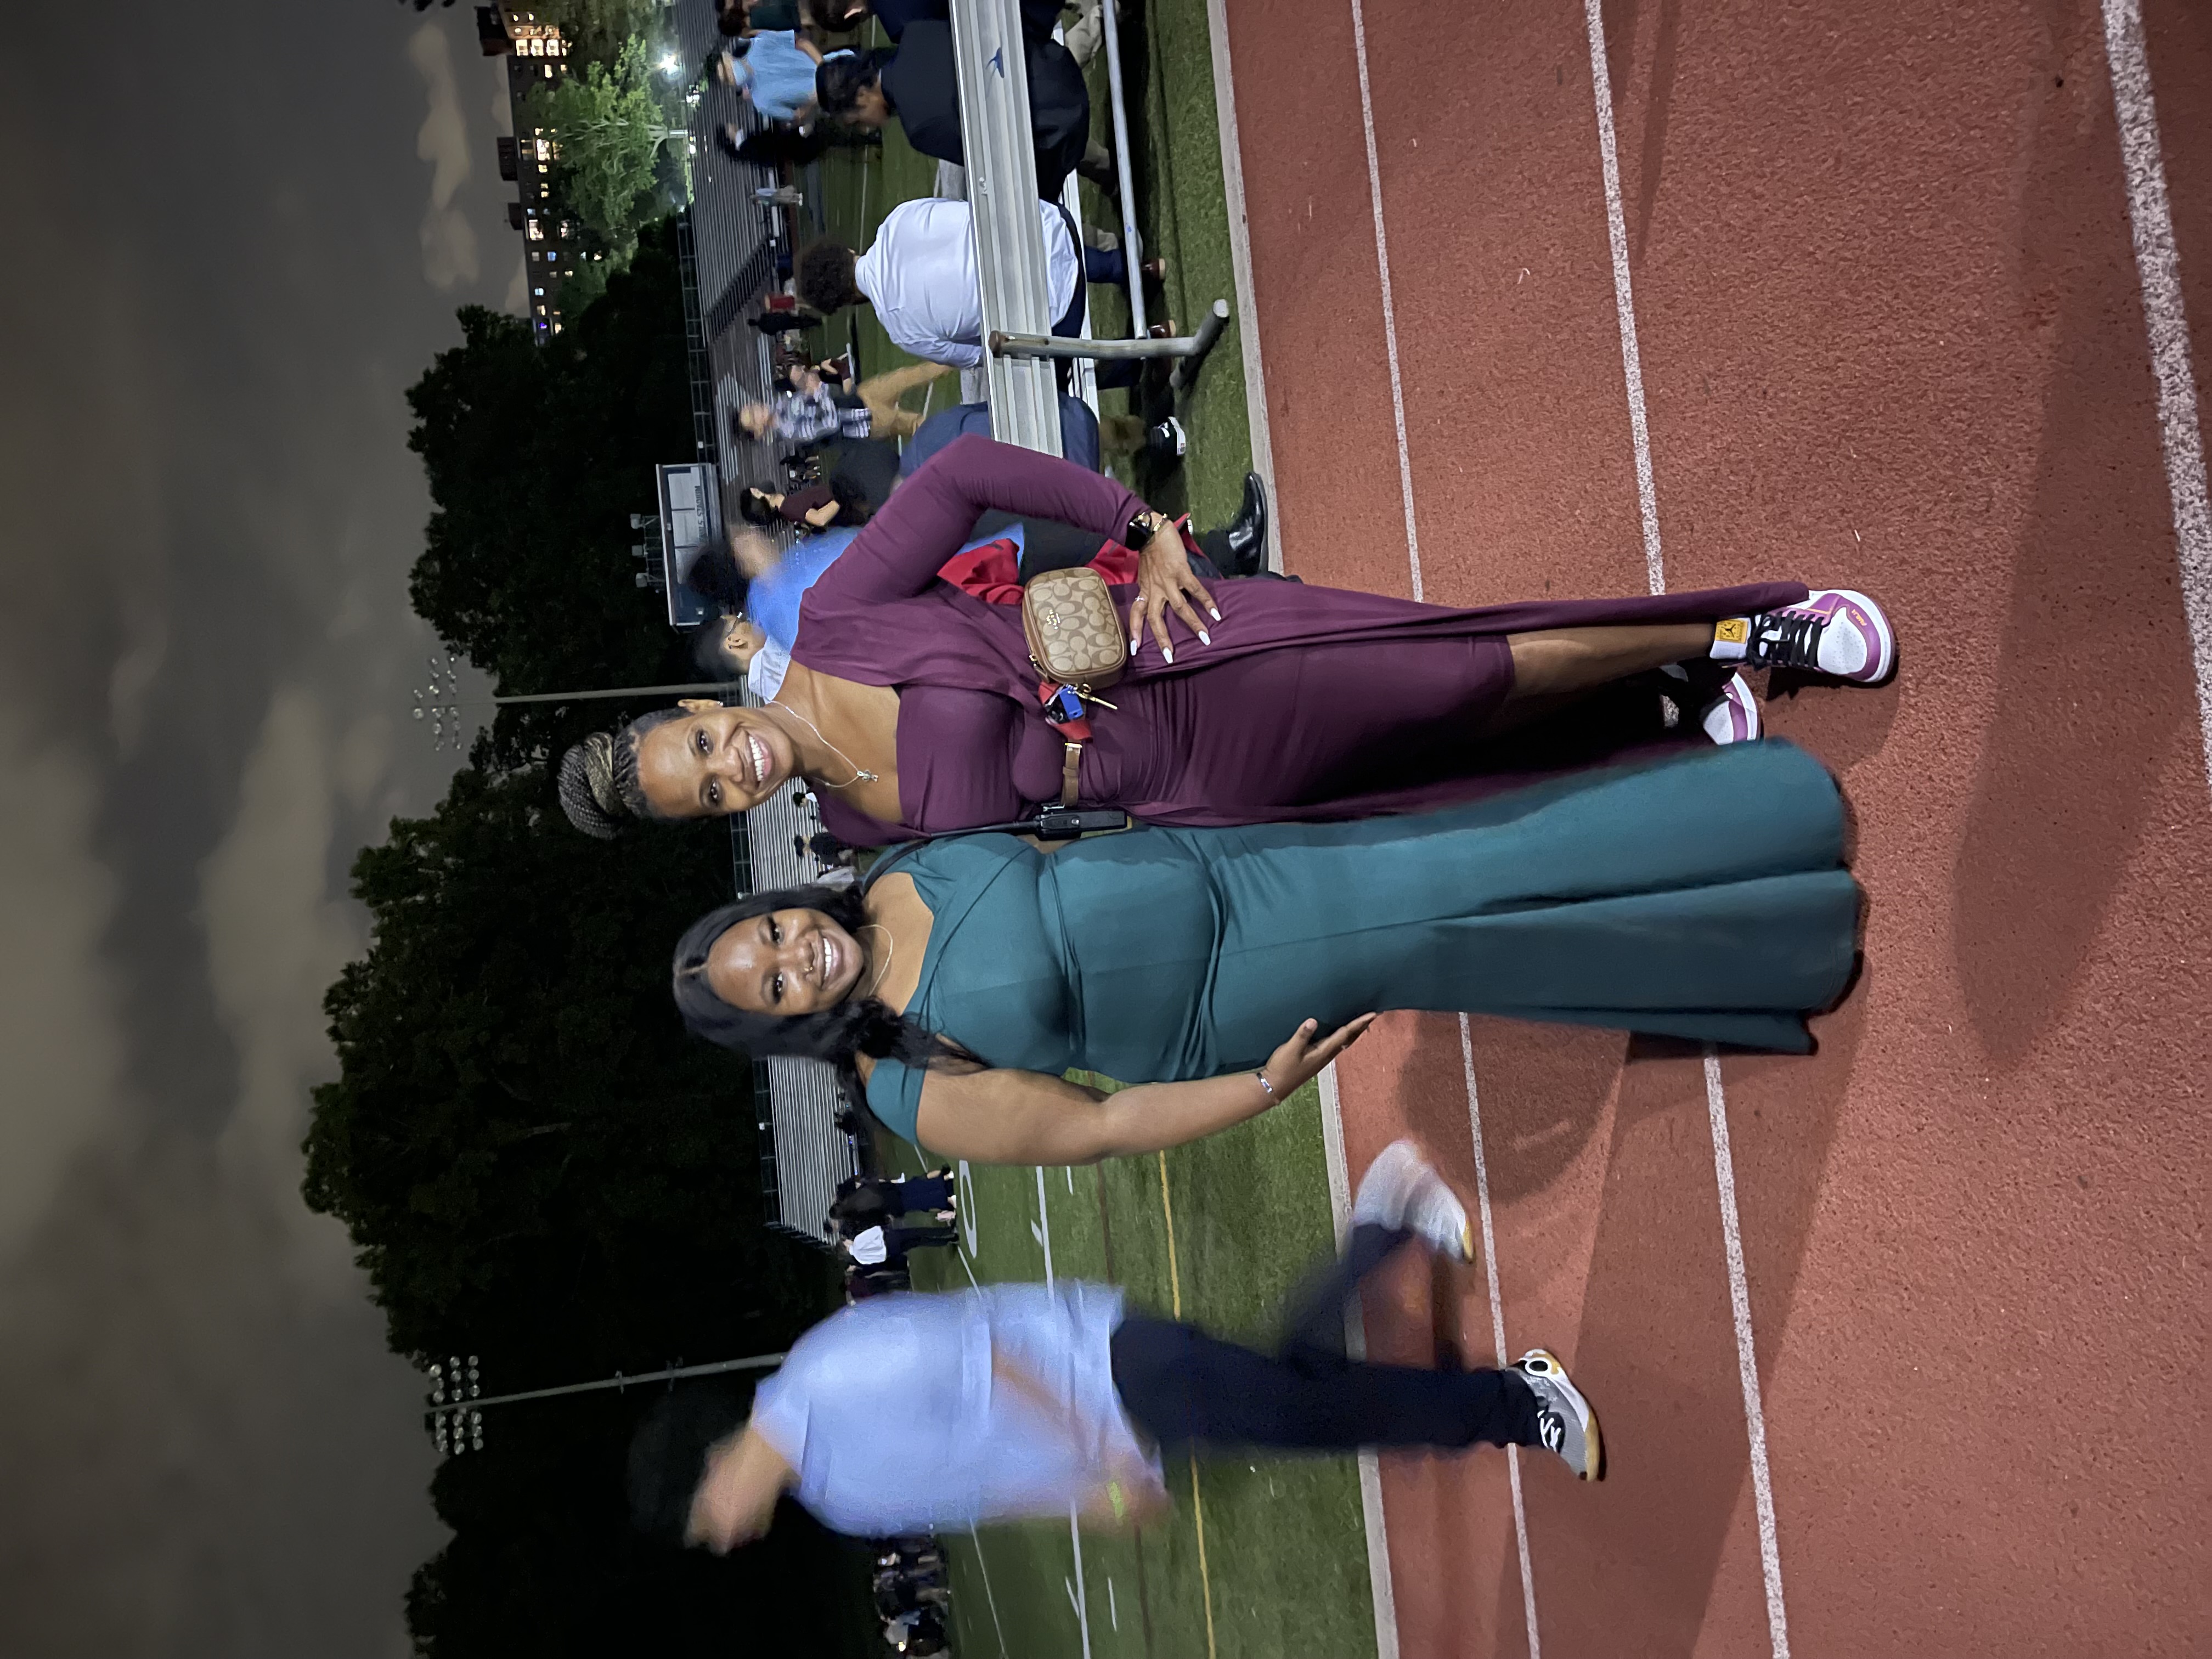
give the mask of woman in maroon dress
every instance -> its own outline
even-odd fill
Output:
[[[757,708],[698,702],[648,715],[572,750],[563,763],[562,800],[580,829],[611,835],[625,817],[683,818],[741,812],[799,778],[817,789],[827,829],[857,847],[1013,820],[1063,796],[1071,766],[1076,801],[1181,827],[1352,818],[1469,799],[1530,770],[1524,751],[1504,761],[1498,735],[1599,686],[1674,664],[1719,659],[1875,684],[1893,670],[1895,642],[1881,611],[1862,595],[1781,581],[1655,597],[1454,608],[1273,580],[1198,581],[1175,529],[1117,482],[1045,455],[971,436],[955,441],[903,485],[805,597],[790,668],[774,701]],[[963,593],[937,575],[981,514],[991,509],[1061,521],[1139,549],[1138,580],[1112,590],[1139,647],[1078,753],[1045,719],[1018,608]]]

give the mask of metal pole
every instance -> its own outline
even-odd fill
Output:
[[[988,338],[989,349],[995,355],[1013,357],[1115,359],[1124,360],[1173,357],[1196,359],[1209,352],[1224,329],[1230,310],[1225,301],[1217,300],[1195,335],[1167,338],[1095,339],[1012,334],[994,331]]]
[[[624,1389],[631,1386],[744,1370],[772,1369],[787,1357],[784,1352],[705,1364],[670,1368],[632,1376],[618,1373],[612,1378],[458,1401],[459,1407],[477,1411],[494,1405],[609,1389]]]
[[[1132,167],[1115,10],[1116,0],[1102,0],[1103,42],[1107,61],[1125,257],[1129,276],[1127,290],[1132,335],[1139,341],[1148,335],[1141,268],[1142,246],[1136,222]],[[1079,241],[1076,256],[1080,262],[1083,252]]]
[[[601,700],[617,700],[650,696],[704,693],[725,695],[736,688],[737,682],[714,682],[599,689],[538,694],[495,696],[493,701],[498,706]]]

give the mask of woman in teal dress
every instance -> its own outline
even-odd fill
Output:
[[[830,1060],[882,1122],[936,1154],[987,1162],[1071,1164],[1177,1146],[1255,1115],[1319,1071],[1383,1009],[1462,1012],[1607,1027],[1782,1053],[1809,1052],[1806,1016],[1837,1002],[1855,971],[1861,893],[1844,866],[1844,817],[1836,785],[1817,762],[1789,744],[1747,744],[1572,775],[1431,814],[1345,822],[1185,830],[1152,827],[1044,849],[1014,836],[984,834],[931,842],[884,861],[863,891],[803,889],[755,896],[695,923],[676,951],[675,996],[692,1030],[733,1048]],[[1063,1080],[1066,1070],[1091,1071],[1136,1085],[1109,1096]]]

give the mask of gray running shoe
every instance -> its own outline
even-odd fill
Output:
[[[1379,1153],[1360,1181],[1352,1211],[1354,1224],[1376,1224],[1416,1232],[1436,1252],[1463,1264],[1474,1261],[1473,1238],[1466,1210],[1438,1173],[1425,1160],[1415,1142],[1408,1139],[1394,1142]]]
[[[1540,1446],[1561,1456],[1580,1480],[1602,1480],[1604,1474],[1604,1451],[1598,1419],[1588,1401],[1572,1383],[1555,1356],[1539,1347],[1522,1356],[1513,1366],[1536,1395],[1538,1430]]]

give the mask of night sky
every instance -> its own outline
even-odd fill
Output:
[[[130,16],[47,0],[13,0],[0,67],[6,339],[0,374],[0,1652],[29,1656],[403,1654],[405,1581],[442,1538],[426,1496],[434,1455],[418,1425],[419,1379],[390,1353],[341,1230],[298,1200],[308,1087],[333,1073],[319,998],[366,931],[343,887],[355,849],[435,800],[453,763],[408,716],[431,639],[404,595],[428,509],[403,392],[457,335],[458,304],[521,307],[520,240],[507,226],[492,141],[505,127],[504,77],[477,49],[470,7],[419,15],[389,0],[240,1]]]

